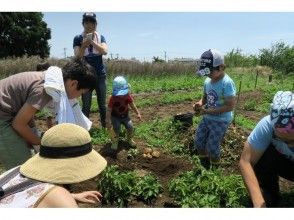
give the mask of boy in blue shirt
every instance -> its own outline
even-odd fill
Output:
[[[193,105],[194,111],[199,111],[203,116],[195,135],[194,146],[199,155],[201,163],[205,168],[210,168],[210,164],[218,165],[220,161],[220,145],[224,135],[228,128],[228,127],[232,120],[233,116],[233,110],[235,106],[235,101],[236,91],[234,81],[223,71],[225,70],[224,57],[216,50],[211,49],[202,53],[200,60],[200,66],[198,72],[199,75],[207,77],[204,83],[204,91],[201,99]]]
[[[279,176],[280,176],[290,181],[294,181],[294,93],[289,91],[278,91],[274,97],[270,115],[266,116],[260,120],[245,142],[243,151],[241,155],[239,164],[242,176],[252,201],[253,207],[274,207],[278,206],[280,197],[279,188]]]

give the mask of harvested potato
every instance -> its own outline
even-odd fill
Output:
[[[147,158],[147,154],[143,153],[143,158]]]
[[[156,151],[153,151],[151,155],[154,157],[156,157],[156,158],[160,157],[160,152],[155,150]]]
[[[152,157],[152,155],[151,154],[147,154],[147,158],[151,159]]]
[[[146,154],[151,154],[152,153],[152,149],[148,147],[146,148],[144,148],[143,153]]]

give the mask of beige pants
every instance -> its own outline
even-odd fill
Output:
[[[11,123],[6,121],[0,120],[0,162],[3,167],[7,170],[19,165],[23,164],[23,163],[32,156],[31,151],[27,146],[27,144],[25,140],[17,134],[13,128],[12,129]]]

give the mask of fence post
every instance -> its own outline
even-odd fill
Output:
[[[235,108],[233,120],[233,125],[235,126],[236,125],[235,122],[236,114],[239,101],[240,94],[241,94],[242,80],[239,82],[239,89],[236,103]]]
[[[254,87],[256,90],[257,83],[259,72],[260,71],[256,70],[256,76],[255,83],[255,87]]]
[[[271,83],[272,81],[272,73],[271,75],[270,73],[268,82]]]

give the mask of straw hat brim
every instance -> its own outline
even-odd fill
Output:
[[[20,168],[20,173],[26,177],[40,181],[45,182],[56,184],[69,184],[81,182],[92,178],[96,176],[104,170],[108,162],[98,153],[94,149],[91,152],[85,155],[78,157],[62,159],[53,159],[41,157],[37,154],[33,157],[24,163]]]

